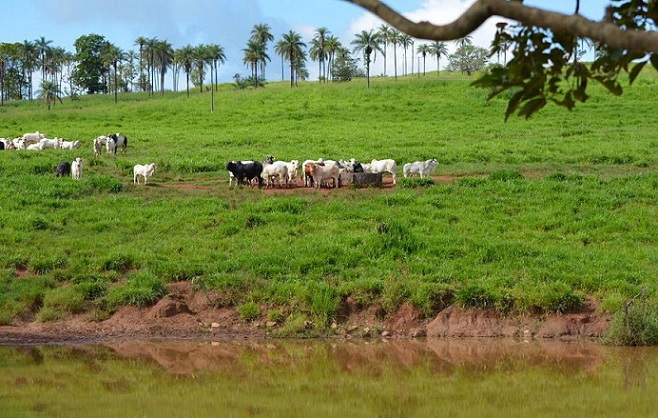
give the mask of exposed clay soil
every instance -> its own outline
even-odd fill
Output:
[[[11,326],[0,326],[0,344],[36,344],[96,342],[119,339],[149,339],[160,338],[225,340],[230,339],[265,338],[276,336],[282,325],[265,319],[251,322],[241,319],[235,308],[215,307],[219,295],[213,292],[193,291],[190,281],[169,284],[169,294],[153,306],[142,308],[131,306],[120,307],[110,318],[95,322],[88,313],[71,317],[65,320],[43,323],[36,321],[28,311]],[[563,314],[506,317],[493,310],[464,310],[452,304],[431,319],[421,319],[419,310],[405,304],[393,314],[385,316],[380,306],[361,307],[349,298],[343,304],[338,322],[333,325],[330,334],[340,337],[488,337],[549,338],[596,338],[602,336],[609,323],[609,318],[598,313],[594,301],[588,301],[582,311]],[[262,317],[266,318],[267,306],[261,306]]]

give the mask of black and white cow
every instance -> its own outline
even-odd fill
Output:
[[[108,137],[114,140],[115,145],[114,150],[115,155],[118,148],[122,149],[125,154],[127,148],[128,140],[126,136],[120,133],[117,133],[113,134],[109,134]]]
[[[244,164],[239,161],[229,161],[226,166],[226,169],[233,174],[237,180],[237,185],[242,185],[245,178],[246,178],[250,184],[252,179],[257,178],[259,184],[259,188],[261,188],[263,184],[263,180],[261,176],[263,170],[263,166],[261,162],[255,161],[248,163]]]

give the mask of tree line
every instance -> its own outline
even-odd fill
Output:
[[[164,93],[166,76],[171,70],[172,90],[177,92],[183,75],[188,96],[191,84],[203,91],[204,80],[210,75],[210,91],[217,91],[219,66],[226,63],[225,48],[218,44],[187,45],[175,49],[169,41],[139,36],[134,42],[136,50],[124,51],[99,34],[81,35],[74,43],[75,52],[69,52],[43,37],[20,43],[0,43],[0,101],[31,99],[36,97],[46,99],[49,105],[64,95],[75,97],[83,92],[89,94],[114,94],[116,98],[118,92],[133,92]],[[436,69],[438,74],[442,57],[450,59],[449,69],[459,69],[471,73],[486,65],[487,49],[473,46],[469,35],[457,41],[457,51],[450,56],[446,42],[420,43],[415,50],[416,40],[384,23],[379,28],[355,34],[348,48],[324,26],[316,29],[308,47],[300,34],[292,30],[284,34],[272,47],[281,60],[281,80],[285,79],[288,71],[291,87],[309,78],[308,59],[318,63],[318,78],[321,82],[350,80],[354,77],[367,76],[369,85],[371,54],[380,54],[384,60],[383,75],[387,76],[388,53],[392,47],[394,78],[398,77],[398,54],[403,54],[402,75],[414,73],[414,61],[418,55],[418,67],[415,72],[420,75],[420,57],[423,64],[423,76],[426,69],[426,58],[433,57],[436,61]],[[242,62],[250,69],[250,75],[243,79],[238,73],[234,76],[237,86],[264,86],[266,67],[271,60],[268,54],[269,44],[275,41],[268,24],[256,24],[253,28],[243,52]],[[40,74],[40,81],[38,91],[33,90],[34,74]],[[365,74],[357,65],[363,61]],[[352,54],[361,54],[356,59]]]

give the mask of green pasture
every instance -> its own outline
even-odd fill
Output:
[[[367,90],[364,80],[333,84],[303,83],[293,89],[286,83],[269,83],[266,88],[241,90],[223,84],[215,95],[215,112],[210,112],[210,92],[168,93],[150,98],[144,93],[123,93],[116,104],[112,95],[66,99],[51,110],[36,102],[8,103],[0,109],[0,137],[14,137],[33,131],[84,143],[79,150],[7,151],[0,154],[0,323],[9,323],[28,308],[41,320],[50,320],[81,312],[100,320],[121,304],[149,305],[166,295],[166,282],[190,279],[197,289],[218,289],[223,296],[220,304],[240,307],[247,321],[262,316],[261,306],[288,322],[287,330],[295,334],[308,317],[322,331],[332,320],[340,320],[341,305],[349,295],[365,305],[379,303],[389,313],[406,301],[418,307],[427,318],[451,302],[474,307],[494,307],[506,312],[563,312],[578,308],[588,296],[601,300],[603,310],[614,312],[644,288],[647,303],[658,302],[658,228],[658,133],[653,105],[658,93],[658,77],[646,70],[620,98],[594,85],[591,98],[571,112],[551,105],[528,120],[512,117],[505,123],[506,96],[487,101],[488,92],[468,86],[472,79],[444,72],[393,80],[375,77]],[[270,194],[252,188],[228,189],[227,160],[263,159],[270,154],[281,160],[319,158],[396,159],[400,178],[404,162],[438,158],[437,174],[446,180],[427,182],[399,179],[394,189],[344,188],[324,194],[307,189]],[[118,131],[130,138],[127,155],[93,157],[92,138]],[[82,181],[54,177],[56,163],[79,155],[84,160]],[[147,186],[132,184],[132,165],[155,162],[158,168]]]

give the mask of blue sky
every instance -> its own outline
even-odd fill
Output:
[[[176,48],[189,44],[213,43],[223,45],[228,61],[220,70],[220,78],[226,82],[236,73],[247,75],[249,71],[242,62],[242,52],[254,24],[269,23],[276,41],[291,29],[300,33],[307,44],[316,28],[325,27],[346,46],[352,41],[355,33],[381,25],[381,21],[361,8],[342,0],[0,0],[0,7],[3,17],[0,32],[0,42],[14,42],[33,41],[43,36],[55,46],[74,52],[73,42],[81,35],[99,34],[125,51],[138,49],[133,42],[140,36],[167,40]],[[452,21],[471,4],[474,0],[388,0],[389,5],[413,20],[426,20],[439,24]],[[575,0],[526,0],[526,4],[572,13],[575,6]],[[495,31],[495,23],[501,19],[491,19],[473,34],[474,45],[488,47]],[[581,14],[595,20],[601,19],[607,0],[588,0],[581,3]],[[271,48],[269,54],[272,61],[268,68],[280,68],[280,61]],[[372,74],[379,74],[384,70],[380,59],[373,67]],[[266,73],[269,79],[280,79],[280,72],[271,70]],[[312,78],[316,75],[315,64],[308,63]]]

